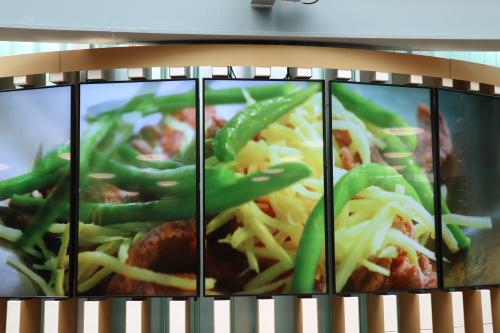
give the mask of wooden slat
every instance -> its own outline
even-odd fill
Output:
[[[419,295],[412,293],[400,293],[398,297],[398,301],[399,311],[403,316],[399,322],[399,328],[401,333],[420,333],[420,314],[419,299]]]
[[[384,306],[383,297],[380,295],[367,295],[367,324],[369,333],[384,333]]]
[[[327,47],[282,45],[195,44],[191,45],[167,45],[109,48],[51,52],[5,57],[0,58],[0,77],[47,73],[80,71],[96,69],[137,68],[163,66],[229,66],[298,67],[355,70],[404,74],[472,81],[493,85],[500,85],[500,68],[454,60],[400,53],[355,49]]]
[[[491,298],[492,316],[493,326],[494,332],[500,332],[500,288],[491,288],[490,291]]]
[[[344,297],[333,295],[332,298],[332,333],[346,333],[345,327],[346,323],[345,318],[345,308]]]
[[[494,85],[500,85],[500,75],[498,71],[499,69],[495,70],[490,66],[480,64],[457,60],[450,60],[450,75],[452,79],[467,81],[472,81],[476,82],[489,84]]]
[[[149,300],[144,300],[142,306],[142,326],[141,324],[142,333],[150,333],[151,331],[151,301]]]
[[[463,292],[464,314],[465,330],[466,332],[483,333],[483,318],[482,313],[481,292],[478,290],[467,290]]]
[[[432,293],[432,308],[433,326],[434,332],[447,333],[454,333],[453,317],[452,298],[451,293],[442,291],[437,291]]]
[[[99,302],[99,332],[97,333],[112,333],[113,308],[111,299],[107,299]]]
[[[26,75],[48,73],[60,71],[60,52],[44,52],[40,53],[12,56],[0,57],[0,77],[6,77]]]
[[[3,299],[0,299],[0,333],[5,333],[6,318],[7,310],[7,301]]]
[[[20,333],[36,333],[40,332],[41,328],[41,300],[26,300],[21,302],[21,312]]]
[[[69,299],[67,300],[60,301],[59,308],[59,321],[58,325],[60,333],[67,332],[75,332],[77,327],[76,328],[77,320],[77,299]]]
[[[170,45],[80,50],[61,52],[61,71],[75,71],[79,70],[163,66],[260,66],[309,67],[355,69],[369,71],[377,71],[440,77],[449,77],[449,60],[445,59],[398,53],[354,49],[321,47],[311,46],[214,44],[207,45],[200,44],[196,45]]]

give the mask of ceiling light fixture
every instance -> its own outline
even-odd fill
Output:
[[[275,5],[276,1],[277,0],[251,0],[251,6],[257,8],[271,8]],[[316,4],[320,0],[312,0],[308,1],[302,0],[281,0],[284,2],[291,2],[303,4],[308,5]]]

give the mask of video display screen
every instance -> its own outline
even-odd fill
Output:
[[[68,86],[0,92],[0,279],[0,297],[63,297],[71,295],[72,288],[71,277],[72,273],[69,253],[71,233],[70,214],[70,182],[72,95],[72,88]]]
[[[204,80],[204,175],[205,295],[312,294],[326,292],[325,244],[324,155],[323,82],[309,81],[297,81],[219,80]]]
[[[405,87],[337,82],[331,82],[330,90],[331,96],[333,175],[333,212],[335,255],[335,283],[337,292],[369,292],[437,288],[434,200],[434,187],[431,118],[431,90],[423,88]]]
[[[443,247],[443,278],[445,287],[488,285],[500,283],[500,268],[497,262],[497,253],[500,248],[498,240],[500,235],[500,151],[498,147],[500,140],[500,98],[447,90],[438,90],[438,104],[440,115],[439,131],[440,135],[440,155],[442,163],[440,170],[440,183]]]
[[[197,294],[198,257],[197,244],[198,177],[197,158],[197,84],[195,80],[171,80],[165,81],[99,83],[81,85],[80,89],[79,212],[77,294],[81,296],[125,295],[150,296],[192,296]]]

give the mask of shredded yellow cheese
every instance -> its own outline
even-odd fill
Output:
[[[257,275],[249,281],[242,292],[246,293],[269,292],[287,284],[291,277],[283,278],[283,274],[293,269],[295,253],[298,247],[304,226],[317,201],[322,197],[324,189],[323,169],[323,111],[321,107],[321,95],[317,94],[304,104],[294,109],[259,133],[257,140],[251,140],[241,149],[232,166],[235,172],[244,175],[259,171],[266,170],[273,165],[289,161],[300,161],[307,164],[312,172],[311,176],[287,188],[274,192],[263,198],[264,202],[250,202],[230,210],[222,212],[208,222],[206,228],[207,234],[212,233],[231,220],[236,220],[238,228],[218,241],[230,244],[234,249],[245,254],[248,262],[248,267],[243,273],[250,269]],[[261,259],[276,261],[272,266],[262,269]],[[261,205],[268,205],[275,217],[268,215]],[[319,269],[324,275],[325,265],[321,262]]]
[[[396,192],[389,192],[373,185],[359,192],[356,199],[349,200],[337,216],[334,226],[335,238],[336,288],[341,291],[354,271],[362,266],[369,270],[386,276],[390,275],[387,269],[375,264],[374,259],[379,258],[394,258],[398,255],[397,248],[403,249],[407,254],[411,263],[419,269],[418,254],[423,254],[432,260],[436,260],[435,255],[432,251],[425,247],[427,240],[434,237],[434,217],[427,212],[421,205],[411,197],[404,194],[402,188],[398,188]],[[418,240],[411,238],[392,226],[397,217],[414,224],[415,233]]]

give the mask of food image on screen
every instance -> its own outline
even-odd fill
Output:
[[[500,283],[500,268],[498,264],[498,257],[500,229],[500,151],[497,146],[500,139],[500,99],[496,97],[445,90],[438,90],[439,111],[444,122],[440,123],[440,134],[446,138],[446,157],[440,169],[440,188],[442,204],[442,220],[452,233],[453,237],[443,234],[443,240],[446,245],[443,249],[443,278],[445,287],[491,285]]]
[[[324,202],[323,85],[317,82],[282,81],[222,80],[206,80],[204,90],[204,194],[205,256],[206,294],[213,295],[236,295],[322,293],[326,291]]]
[[[0,279],[0,297],[33,297],[40,296],[61,297],[68,296],[71,292],[70,261],[68,248],[71,233],[69,209],[70,195],[71,123],[72,91],[70,86],[0,92]]]
[[[430,95],[430,89],[331,82],[331,100],[333,156],[335,268],[337,292],[360,292],[434,288],[438,286],[436,269],[433,170]]]
[[[80,85],[80,178],[77,291],[80,296],[120,295],[158,296],[196,295],[198,263],[197,248],[197,129],[197,109],[196,80],[181,80],[175,81],[127,82]]]

